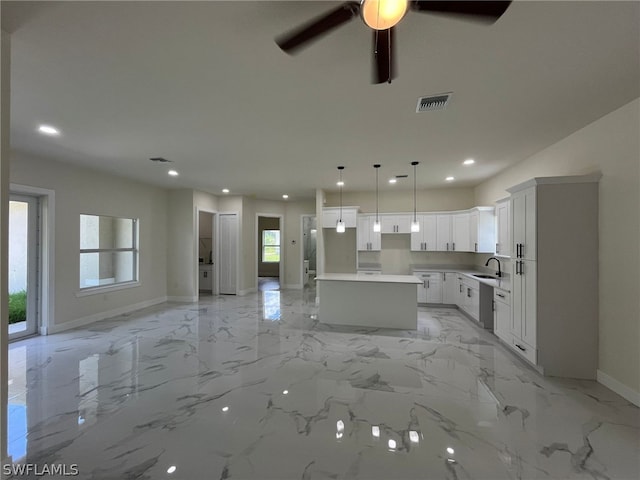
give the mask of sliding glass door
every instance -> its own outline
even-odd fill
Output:
[[[9,286],[9,339],[13,340],[22,337],[35,334],[37,330],[38,266],[38,217],[39,213],[38,198],[24,195],[10,194],[9,223],[9,270],[8,274]]]

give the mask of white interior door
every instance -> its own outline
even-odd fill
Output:
[[[238,292],[236,290],[237,268],[237,250],[238,228],[238,220],[236,214],[219,214],[219,253],[218,257],[219,273],[219,293],[234,295]]]
[[[39,256],[38,245],[38,197],[12,194],[10,198],[9,221],[9,296],[9,339],[12,340],[37,333],[38,278],[38,260]]]

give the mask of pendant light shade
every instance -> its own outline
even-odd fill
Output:
[[[402,19],[406,12],[408,7],[408,0],[362,0],[361,5],[361,14],[365,23],[371,28],[377,30],[385,30],[390,28],[397,24]]]
[[[420,226],[417,220],[416,203],[416,168],[419,162],[415,161],[410,163],[412,164],[414,171],[414,184],[413,188],[414,206],[414,217],[411,223],[411,232],[416,233],[420,231]]]
[[[378,191],[378,171],[381,165],[379,164],[374,164],[373,166],[376,172],[376,215],[375,220],[373,226],[373,231],[376,232],[381,232],[381,224],[379,218],[378,200],[379,196]]]
[[[340,193],[340,211],[339,218],[336,224],[336,233],[345,233],[345,224],[342,218],[342,192],[344,184],[342,178],[342,171],[344,170],[344,166],[338,166],[339,176],[339,180],[338,184]]]

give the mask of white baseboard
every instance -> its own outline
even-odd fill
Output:
[[[635,405],[640,407],[640,392],[635,391],[609,375],[600,370],[597,370],[597,381]]]
[[[47,334],[52,334],[83,326],[102,320],[131,312],[167,301],[167,297],[159,297],[157,298],[133,304],[102,312],[59,324],[49,326]]]
[[[198,296],[168,296],[167,298],[166,296],[166,301],[173,302],[186,303],[190,303],[197,302],[199,298]]]
[[[248,294],[257,292],[257,288],[256,287],[252,287],[252,288],[241,290],[239,290],[237,295],[239,296],[243,296]]]

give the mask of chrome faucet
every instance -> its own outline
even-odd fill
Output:
[[[502,276],[501,269],[501,265],[499,259],[498,259],[495,257],[490,257],[485,264],[485,266],[488,266],[490,261],[493,260],[494,260],[497,262],[498,266],[498,270],[496,273],[497,277],[501,277]]]

